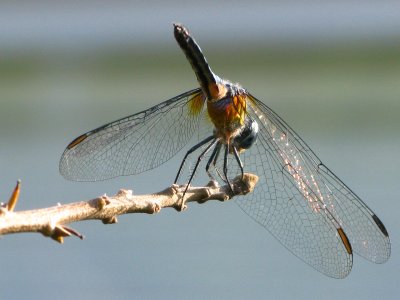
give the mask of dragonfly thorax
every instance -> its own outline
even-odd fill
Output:
[[[218,99],[208,99],[207,104],[207,109],[210,119],[214,125],[214,135],[222,140],[226,144],[231,143],[231,140],[242,132],[245,125],[245,120],[247,117],[246,108],[247,102],[246,104],[247,98],[246,91],[238,84],[234,84],[226,80],[222,80],[219,84],[224,86],[224,95]]]

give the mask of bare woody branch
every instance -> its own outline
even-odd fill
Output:
[[[258,180],[256,175],[245,173],[243,177],[239,176],[234,179],[232,183],[232,189],[227,185],[219,186],[216,182],[212,181],[205,187],[189,187],[186,192],[183,203],[182,198],[186,186],[179,186],[175,185],[155,194],[143,195],[133,195],[131,190],[120,190],[115,196],[102,196],[91,200],[78,202],[46,208],[17,212],[13,211],[18,199],[20,184],[19,181],[8,203],[0,207],[0,235],[25,232],[38,232],[55,240],[62,243],[65,237],[74,235],[82,239],[82,235],[66,225],[75,222],[89,220],[100,220],[105,224],[117,223],[117,215],[133,213],[144,213],[153,214],[159,212],[161,208],[172,207],[179,211],[186,209],[186,203],[193,202],[204,203],[211,200],[226,201],[237,195],[245,195],[253,190]]]

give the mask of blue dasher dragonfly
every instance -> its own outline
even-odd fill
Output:
[[[246,170],[259,176],[259,182],[252,193],[235,199],[243,211],[264,227],[284,246],[295,255],[317,270],[330,277],[343,278],[352,270],[353,252],[375,263],[384,263],[390,256],[391,247],[387,230],[381,221],[367,205],[335,175],[329,170],[291,127],[271,109],[238,84],[222,79],[213,73],[196,42],[183,25],[174,24],[175,38],[189,61],[201,87],[191,90],[143,111],[107,124],[81,135],[69,144],[63,154],[60,163],[60,172],[67,180],[90,181],[102,180],[124,175],[138,174],[161,165],[177,153],[194,137],[198,141],[187,153],[179,169],[175,182],[179,180],[188,157],[200,157],[189,175],[190,184],[199,165],[204,163],[208,176],[230,183],[230,179]]]

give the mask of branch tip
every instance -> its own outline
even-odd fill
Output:
[[[243,176],[237,176],[233,181],[233,187],[234,195],[245,195],[253,191],[259,179],[260,178],[256,175],[249,173],[244,173]]]

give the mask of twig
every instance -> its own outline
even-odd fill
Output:
[[[15,212],[13,210],[18,200],[20,184],[18,183],[8,203],[0,207],[0,235],[25,232],[39,232],[63,244],[64,237],[74,235],[82,239],[82,235],[66,225],[74,222],[95,219],[101,220],[105,224],[117,223],[117,215],[132,213],[144,213],[153,214],[159,212],[161,208],[172,207],[179,211],[186,208],[186,203],[193,202],[204,203],[210,200],[226,201],[237,195],[245,195],[253,190],[258,180],[256,175],[245,173],[243,177],[239,176],[232,181],[232,190],[228,185],[220,186],[212,180],[206,187],[189,187],[184,197],[185,201],[181,200],[186,186],[179,186],[175,185],[155,194],[143,195],[134,196],[131,190],[121,190],[114,196],[102,196],[91,200],[78,202],[46,208],[25,211]]]

